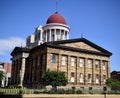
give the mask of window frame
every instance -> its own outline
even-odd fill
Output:
[[[61,60],[62,61],[61,64],[62,65],[64,66],[67,65],[67,56],[66,55],[62,55]],[[63,58],[64,58],[64,59],[63,60]]]
[[[71,81],[73,84],[75,81],[75,72],[71,72],[70,82]]]
[[[80,73],[80,78],[79,76],[80,80],[80,83],[83,83],[84,81],[84,77],[83,73]]]
[[[88,67],[88,68],[92,68],[93,60],[92,59],[88,59],[88,63],[87,61],[88,65],[87,63]]]
[[[84,58],[80,58],[79,61],[79,66],[82,67],[85,65],[85,59]]]
[[[72,56],[70,60],[71,64],[70,62],[71,66],[76,66],[76,57],[74,57]]]
[[[98,69],[100,68],[100,61],[99,60],[95,60],[95,68]]]
[[[99,74],[96,74],[96,83],[100,83],[99,82],[100,77]]]
[[[88,74],[88,83],[91,83],[92,81],[92,74]]]
[[[52,64],[56,64],[57,62],[57,54],[54,54],[53,52],[52,57]]]

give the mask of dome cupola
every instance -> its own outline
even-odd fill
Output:
[[[66,21],[62,15],[61,15],[57,12],[55,12],[55,13],[51,15],[48,19],[46,24],[54,23],[58,23],[66,25]]]

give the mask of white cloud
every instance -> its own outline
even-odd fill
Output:
[[[12,53],[12,51],[16,46],[20,47],[22,45],[24,47],[26,42],[25,39],[17,37],[9,37],[11,38],[4,39],[0,39],[0,55],[6,55],[8,51],[11,51]]]

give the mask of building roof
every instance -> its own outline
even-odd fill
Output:
[[[11,52],[11,56],[15,55],[17,53],[28,52],[26,53],[30,52],[30,49],[23,47],[15,47],[13,51]]]
[[[57,12],[53,14],[48,18],[47,23],[47,24],[52,23],[58,23],[66,25],[66,21],[62,15],[61,15]]]
[[[69,50],[79,52],[83,52],[81,53],[85,52],[83,53],[93,54],[107,56],[111,56],[112,54],[112,53],[99,46],[84,38],[79,38],[75,39],[65,40],[59,41],[47,42],[39,46],[32,49],[33,50],[37,48],[43,47],[46,46],[60,49]],[[100,52],[89,50],[79,48],[75,47],[66,46],[63,44],[69,43],[73,43],[74,44],[76,42],[83,42],[95,48],[96,49],[100,50]]]
[[[111,74],[115,74],[113,73],[117,74],[120,74],[120,71],[112,71]]]

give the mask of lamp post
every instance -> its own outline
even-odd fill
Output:
[[[104,98],[106,98],[106,94],[107,88],[106,86],[103,87],[104,93]]]

